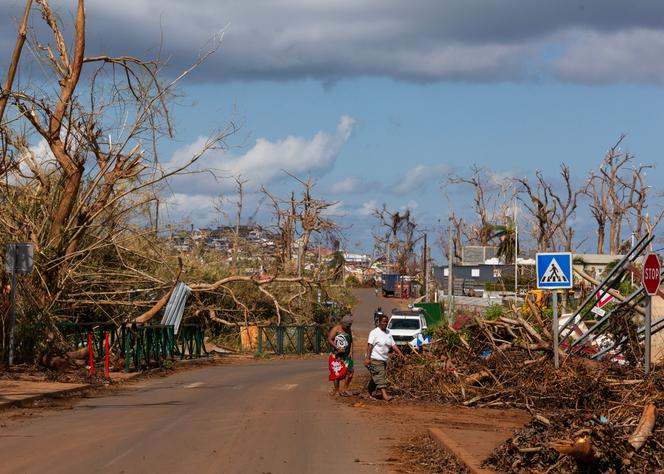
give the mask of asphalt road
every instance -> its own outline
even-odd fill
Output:
[[[390,439],[395,439],[394,428],[377,416],[370,419],[329,396],[330,385],[326,378],[326,359],[322,356],[304,360],[271,360],[231,366],[210,367],[177,373],[170,377],[142,382],[120,394],[79,400],[71,410],[49,412],[29,423],[0,431],[0,471],[4,473],[66,473],[93,472],[135,473],[170,472],[193,473],[280,473],[385,472],[384,460],[390,456]],[[372,322],[373,309],[380,303],[371,290],[358,290],[361,301],[355,312],[355,333],[364,340]],[[356,354],[362,355],[364,347],[356,347]]]

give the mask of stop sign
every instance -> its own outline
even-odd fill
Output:
[[[651,296],[656,295],[660,284],[660,279],[661,265],[658,256],[652,252],[646,255],[643,266],[642,281],[647,294]]]

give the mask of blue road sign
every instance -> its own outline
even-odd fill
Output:
[[[572,257],[571,253],[539,253],[536,255],[537,285],[537,289],[567,289],[572,288],[573,283],[572,276]]]

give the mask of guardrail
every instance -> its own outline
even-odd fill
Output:
[[[199,358],[207,355],[204,344],[204,331],[202,325],[190,324],[182,324],[176,337],[174,325],[129,323],[118,326],[114,323],[104,322],[64,322],[59,325],[64,336],[75,350],[87,347],[92,342],[92,352],[94,357],[100,360],[105,357],[105,336],[109,334],[109,347],[117,346],[121,355],[124,359],[124,371],[127,372],[132,369],[138,371],[157,365],[162,365],[165,360],[177,357],[181,359],[188,358]]]
[[[176,347],[182,360],[186,356],[189,358],[199,358],[203,355],[207,356],[208,354],[204,345],[204,331],[202,325],[192,324],[182,324],[179,329],[178,340],[179,349]]]
[[[62,334],[71,344],[75,350],[88,346],[88,335],[92,334],[93,349],[101,359],[104,355],[104,344],[105,334],[108,333],[110,338],[110,345],[114,344],[117,338],[117,334],[118,326],[113,323],[105,322],[62,322],[60,326]]]
[[[284,325],[280,326],[258,326],[257,343],[258,353],[272,352],[279,355],[288,354],[320,353],[325,341],[326,333],[320,325],[305,326],[301,325]]]
[[[176,352],[176,339],[173,325],[146,325],[138,323],[130,323],[121,326],[121,340],[120,349],[121,353],[124,358],[124,369],[127,373],[132,367],[136,370],[142,370],[144,364],[147,369],[156,364],[161,365],[165,359],[173,357]]]

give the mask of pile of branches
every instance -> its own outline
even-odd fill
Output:
[[[539,314],[526,314],[514,309],[508,316],[499,315],[490,321],[473,314],[463,329],[456,331],[444,326],[433,332],[431,350],[413,354],[404,361],[395,361],[390,373],[395,390],[406,398],[434,401],[443,404],[484,407],[510,407],[528,410],[534,418],[530,423],[498,449],[487,462],[490,467],[505,472],[571,472],[643,472],[644,466],[664,466],[664,437],[653,426],[664,426],[664,419],[656,413],[655,406],[664,403],[664,374],[656,371],[644,380],[642,368],[633,365],[621,366],[609,361],[595,361],[580,356],[560,352],[561,367],[555,369],[548,321]],[[631,443],[633,436],[641,437],[639,443]]]

